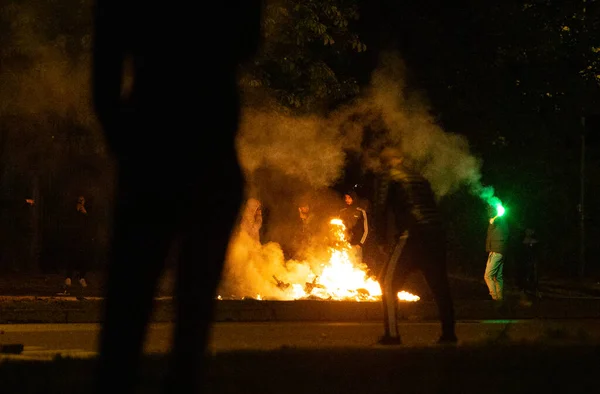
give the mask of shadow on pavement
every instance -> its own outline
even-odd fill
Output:
[[[284,393],[288,394],[325,393],[383,393],[525,393],[546,392],[587,393],[594,392],[597,385],[597,363],[598,345],[511,344],[507,345],[482,345],[453,348],[393,348],[304,350],[289,348],[265,352],[230,352],[213,355],[206,393],[232,393],[257,394]],[[10,361],[1,364],[0,371],[1,392],[6,394],[19,393],[60,393],[69,394],[89,392],[89,380],[96,360],[59,359],[52,362]],[[167,358],[147,356],[143,369],[143,384],[140,388],[139,393],[155,393],[166,367]]]

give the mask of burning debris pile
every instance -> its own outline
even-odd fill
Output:
[[[251,270],[255,280],[250,284],[246,283],[244,294],[227,295],[221,294],[218,299],[238,299],[242,298],[288,300],[312,299],[317,300],[374,301],[380,300],[382,294],[380,285],[375,278],[369,276],[366,264],[357,261],[354,251],[346,238],[346,228],[341,219],[335,218],[329,222],[330,228],[327,251],[328,260],[320,261],[284,261],[282,253],[273,253],[278,248],[276,244],[261,245],[256,242],[250,249],[247,244],[254,242],[242,232],[232,240],[229,258],[249,258],[247,268]],[[418,296],[403,291],[397,294],[401,301],[419,301]],[[267,273],[265,269],[250,269],[253,263],[266,263],[261,266],[275,272],[266,277]],[[226,271],[226,277],[233,274]],[[241,275],[249,276],[247,272]]]
[[[284,283],[277,278],[277,286],[286,290],[290,288],[294,299],[356,300],[361,301],[374,300],[381,296],[381,290],[378,282],[372,278],[368,278],[366,265],[353,261],[353,253],[351,247],[346,239],[345,232],[346,228],[341,220],[336,218],[330,221],[332,237],[329,248],[329,261],[320,264],[312,270],[304,285]]]
[[[241,298],[246,297],[283,300],[312,299],[372,301],[381,298],[381,287],[346,240],[343,224],[334,219],[329,225],[333,235],[329,244],[319,241],[319,246],[306,255],[289,254],[288,235],[291,214],[285,205],[294,200],[305,191],[330,188],[348,174],[380,173],[382,169],[379,155],[384,147],[395,147],[401,150],[406,162],[429,181],[438,200],[464,187],[494,208],[499,215],[504,214],[504,208],[491,189],[482,185],[481,161],[470,152],[469,144],[464,136],[445,131],[422,94],[408,88],[404,76],[406,67],[397,53],[388,53],[381,56],[379,65],[372,75],[370,85],[354,100],[325,115],[295,113],[285,110],[267,100],[263,106],[247,106],[242,113],[237,143],[240,164],[248,181],[246,194],[260,199],[270,210],[269,227],[265,238],[277,241],[264,243],[241,230],[232,239],[221,294],[223,298]],[[419,298],[400,291],[399,299],[414,301]],[[329,218],[338,214],[326,210],[322,217]],[[361,167],[360,172],[349,169],[354,164]],[[289,255],[285,259],[283,249]]]

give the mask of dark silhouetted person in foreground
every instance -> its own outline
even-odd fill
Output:
[[[386,148],[382,153],[383,174],[379,183],[375,205],[376,233],[387,246],[389,257],[380,275],[384,313],[384,336],[378,341],[382,345],[401,344],[397,318],[397,292],[401,290],[408,276],[415,270],[421,270],[431,290],[439,310],[442,332],[439,343],[456,343],[453,303],[448,282],[446,266],[446,242],[444,226],[429,182],[422,176],[403,165],[403,159],[396,149]],[[388,217],[394,223],[388,227]],[[389,231],[393,231],[394,235],[390,237]]]
[[[243,180],[236,154],[234,140],[238,125],[240,106],[236,76],[237,66],[255,53],[260,39],[260,0],[244,0],[204,2],[197,8],[155,2],[97,0],[95,11],[95,34],[93,68],[93,92],[95,109],[118,165],[118,180],[115,200],[114,227],[108,274],[105,313],[100,339],[98,376],[95,389],[102,393],[119,393],[132,392],[136,383],[146,329],[153,305],[153,296],[169,250],[175,239],[180,249],[176,281],[176,315],[172,360],[165,388],[167,392],[197,392],[202,383],[204,357],[213,313],[216,288],[219,282],[229,238],[242,200]],[[125,84],[127,72],[131,73],[131,84]]]

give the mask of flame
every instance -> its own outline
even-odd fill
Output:
[[[353,254],[352,249],[346,238],[346,228],[342,220],[338,218],[335,218],[330,221],[333,237],[333,245],[329,248],[330,256],[328,263],[322,266],[322,272],[314,282],[315,286],[310,289],[309,294],[320,298],[340,300],[373,300],[382,295],[379,283],[372,278],[369,278],[366,273],[366,265],[353,262],[351,257]]]
[[[401,301],[405,301],[414,302],[420,300],[420,297],[416,295],[414,295],[408,292],[404,291],[401,291],[397,293],[398,299]]]
[[[377,280],[368,274],[368,266],[357,259],[356,251],[347,240],[345,223],[339,218],[332,218],[330,222],[328,242],[325,255],[315,260],[305,261],[289,261],[279,268],[273,264],[275,272],[269,273],[262,283],[265,285],[255,287],[254,296],[247,295],[241,299],[251,298],[257,300],[271,299],[286,300],[312,299],[358,301],[376,301],[381,299],[382,293],[381,287]],[[244,258],[250,258],[254,255],[263,256],[274,256],[270,254],[260,254],[268,250],[268,246],[263,247],[259,242],[253,243],[250,239],[238,238],[238,245],[246,245],[243,241],[252,246],[240,249],[248,255]],[[416,302],[421,298],[406,291],[400,291],[397,295],[398,301],[409,302]],[[222,300],[222,296],[218,295],[217,299]],[[239,295],[232,298],[240,299]],[[274,286],[268,288],[263,286]]]
[[[292,299],[313,298],[333,300],[378,301],[382,294],[380,285],[374,278],[367,275],[367,267],[364,263],[355,261],[353,249],[346,239],[346,227],[341,219],[333,218],[330,222],[333,237],[329,251],[330,258],[326,264],[321,264],[320,274],[313,273],[308,279],[306,285],[292,284],[288,291]],[[411,302],[418,301],[420,297],[402,290],[398,295],[398,300]]]

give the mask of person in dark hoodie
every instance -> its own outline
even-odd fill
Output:
[[[539,298],[538,277],[538,272],[537,268],[539,251],[539,242],[535,230],[531,228],[527,228],[524,233],[523,238],[519,246],[518,262],[517,269],[517,285],[521,293],[521,304],[524,306],[531,306],[531,302],[530,298]]]
[[[380,282],[382,286],[382,298],[384,309],[384,336],[380,338],[379,344],[386,345],[401,344],[401,339],[398,331],[397,312],[397,294],[413,271],[418,270],[422,272],[431,290],[438,308],[442,331],[438,344],[456,344],[454,311],[446,267],[446,241],[444,224],[429,182],[420,174],[407,167],[400,152],[395,149],[387,148],[379,155],[383,168],[378,183],[374,207],[378,242],[387,243],[388,260],[380,275]],[[394,224],[388,225],[390,221]]]

